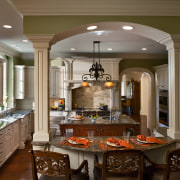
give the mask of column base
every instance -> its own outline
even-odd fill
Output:
[[[34,133],[33,136],[33,141],[36,142],[47,142],[51,139],[50,138],[48,133]]]
[[[175,139],[180,139],[180,131],[175,131],[174,129],[170,128],[167,130],[167,135],[172,138]]]

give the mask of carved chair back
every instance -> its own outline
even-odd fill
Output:
[[[170,174],[172,172],[180,172],[180,148],[176,149],[168,151],[166,159],[167,164],[167,168],[166,175],[164,178],[164,180],[169,180]]]
[[[38,180],[38,174],[55,177],[63,177],[67,179],[68,180],[70,179],[70,174],[71,174],[69,157],[67,154],[63,154],[54,152],[46,151],[32,150],[30,151],[32,155],[31,157],[32,159],[32,164],[33,180]]]
[[[134,150],[128,149],[130,150],[125,149],[127,150],[116,150],[108,151],[104,152],[103,157],[103,161],[102,178],[103,180],[107,178],[105,177],[117,176],[117,177],[129,175],[134,176],[132,177],[137,176],[137,180],[142,180],[143,178],[143,152],[139,150]]]

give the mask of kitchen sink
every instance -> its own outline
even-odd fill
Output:
[[[102,118],[105,120],[110,120],[110,116],[103,116]],[[116,117],[112,117],[112,120],[117,120],[117,118]]]

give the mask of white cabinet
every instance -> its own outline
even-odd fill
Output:
[[[0,133],[0,167],[2,165],[5,160],[5,143],[4,138],[5,130],[1,130]]]
[[[57,66],[59,67],[55,66],[57,67],[50,67],[49,72],[49,94],[50,98],[64,98],[64,81],[65,71],[65,67],[63,66]]]
[[[29,113],[23,118],[21,118],[17,120],[3,129],[0,130],[0,166],[13,154],[16,149],[21,149],[25,147],[25,145],[24,143],[28,140],[30,140],[32,131],[31,126],[32,119],[31,118],[31,113]]]
[[[16,99],[33,98],[34,98],[34,67],[32,66],[24,66],[18,65],[20,66],[15,66],[15,95]]]
[[[13,133],[12,131],[13,136],[13,140],[12,141],[13,147],[12,148],[14,152],[18,147],[19,145],[20,132],[19,134],[19,121],[15,121],[17,122],[14,122],[12,126],[13,126]]]
[[[15,66],[15,98],[18,99],[24,99],[25,93],[25,69],[24,71],[25,67],[26,66]]]
[[[25,69],[25,98],[34,98],[34,66],[26,66]]]
[[[156,85],[157,85],[159,89],[166,90],[168,90],[168,65],[166,64],[158,66],[155,67],[156,75],[156,79],[157,77],[156,81]]]
[[[0,104],[3,104],[3,64],[4,63],[0,62]]]
[[[5,150],[5,158],[8,159],[8,158],[12,153],[13,143],[12,145],[13,139],[12,130],[12,126],[7,126],[9,127],[5,128],[5,133],[4,137],[5,145],[4,144]]]

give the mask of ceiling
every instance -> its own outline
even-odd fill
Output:
[[[69,38],[63,40],[59,42],[52,46],[51,51],[51,55],[55,58],[61,56],[61,57],[78,56],[85,55],[92,53],[93,49],[93,41],[102,41],[101,44],[100,51],[105,54],[109,55],[116,54],[118,55],[123,54],[143,54],[160,55],[167,56],[167,52],[164,46],[152,40],[139,35],[137,35],[128,31],[118,30],[112,31],[108,30],[104,31],[102,30],[100,31],[96,31],[88,32],[73,36]],[[34,53],[33,45],[30,41],[24,42],[21,40],[27,39],[25,35],[23,35],[23,17],[10,0],[0,0],[0,45],[4,45],[11,49],[20,53],[25,54]],[[5,24],[9,24],[14,27],[11,29],[4,29],[2,26]],[[147,51],[142,51],[141,48],[147,48]],[[112,48],[112,51],[107,51],[107,48]],[[75,51],[71,51],[70,48],[75,48]],[[13,48],[12,45],[17,45]],[[22,2],[21,0],[17,2]]]

